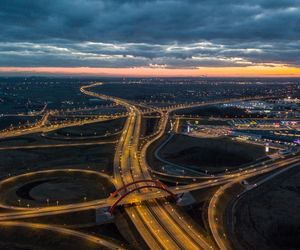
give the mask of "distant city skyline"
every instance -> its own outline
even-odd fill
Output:
[[[281,1],[279,0],[229,1],[161,0],[136,1],[128,0],[97,1],[89,0],[34,1],[2,0],[0,11],[0,75],[45,74],[63,75],[130,76],[159,76],[256,77],[300,77],[300,2],[296,0]]]
[[[278,66],[276,67],[223,67],[219,68],[213,67],[206,67],[198,69],[177,69],[155,68],[102,68],[80,67],[0,67],[0,76],[13,76],[42,75],[49,75],[68,76],[72,75],[77,76],[82,76],[127,77],[238,77],[291,77],[300,77],[300,69],[295,67]]]

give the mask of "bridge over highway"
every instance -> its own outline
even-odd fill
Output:
[[[275,161],[271,161],[264,165],[247,169],[229,174],[225,173],[218,176],[198,179],[190,184],[179,186],[168,187],[154,179],[149,170],[151,168],[148,164],[146,158],[146,152],[150,145],[164,135],[169,121],[169,117],[170,113],[178,109],[190,108],[194,107],[240,100],[255,99],[255,97],[239,98],[213,101],[208,103],[194,103],[162,108],[151,108],[151,110],[159,113],[161,118],[157,130],[152,138],[148,140],[145,144],[141,145],[141,132],[142,115],[141,106],[124,99],[96,93],[89,90],[91,88],[102,85],[102,83],[96,83],[83,86],[79,90],[84,94],[97,98],[112,101],[116,104],[125,107],[128,115],[119,140],[116,146],[113,169],[114,174],[113,181],[117,190],[109,197],[105,199],[101,199],[65,205],[31,208],[14,207],[4,204],[0,204],[2,208],[9,209],[9,212],[0,213],[0,222],[7,223],[19,219],[23,219],[69,213],[107,207],[112,214],[116,207],[127,204],[135,204],[132,206],[126,206],[124,210],[149,248],[154,249],[216,249],[216,244],[209,240],[197,226],[191,223],[187,215],[180,211],[174,203],[170,202],[161,202],[157,200],[166,201],[166,197],[172,196],[174,198],[179,194],[192,191],[221,185],[235,181],[241,181],[245,179],[286,167],[292,164],[299,162],[300,156],[296,155]],[[25,134],[33,131],[20,131],[20,134]],[[43,132],[39,126],[36,131]],[[46,122],[47,116],[43,121],[42,126]],[[86,238],[87,236],[79,236]]]
[[[11,210],[10,212],[0,213],[0,221],[6,221],[18,219],[23,219],[36,217],[49,216],[59,214],[76,212],[100,208],[106,208],[111,209],[110,212],[113,212],[116,207],[129,204],[134,204],[146,201],[163,198],[171,196],[174,198],[176,196],[187,192],[219,186],[227,183],[241,181],[248,178],[266,173],[271,172],[277,169],[283,169],[299,162],[300,158],[299,154],[295,154],[279,159],[276,161],[271,161],[259,168],[253,168],[230,174],[225,174],[214,179],[209,179],[185,185],[175,186],[169,187],[156,180],[148,179],[134,181],[120,187],[108,197],[104,199],[100,199],[86,202],[64,205],[45,207],[28,208],[26,207],[12,206],[4,204],[0,204],[0,207]],[[85,170],[71,169],[65,170],[61,169],[59,170],[45,170],[45,172],[58,171],[81,171],[91,173],[103,174],[90,170]],[[8,179],[0,182],[0,186],[4,182],[18,177],[11,177]],[[35,172],[24,174],[27,175],[33,175]],[[137,192],[142,189],[145,192]],[[39,171],[36,173],[41,173],[44,171]]]

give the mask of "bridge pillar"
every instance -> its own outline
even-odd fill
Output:
[[[177,202],[176,200],[177,205],[182,206],[189,206],[195,203],[196,201],[195,199],[190,192],[186,192],[184,193],[183,193],[179,195],[178,194]]]
[[[109,213],[109,208],[111,207],[103,207],[101,208],[96,208],[95,211],[95,221],[97,225],[99,225],[109,223],[113,221],[114,217],[113,215]]]

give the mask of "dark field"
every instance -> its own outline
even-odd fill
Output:
[[[161,103],[181,103],[197,101],[206,101],[214,99],[220,99],[244,96],[253,96],[259,94],[264,95],[268,93],[266,86],[259,84],[248,85],[246,89],[243,85],[236,84],[235,80],[229,80],[226,82],[219,83],[219,80],[207,79],[209,80],[191,79],[185,82],[184,79],[178,79],[163,79],[159,80],[151,79],[146,80],[141,83],[136,83],[139,81],[126,81],[122,83],[121,81],[111,81],[110,84],[107,84],[94,88],[95,91],[113,96],[121,97],[126,99],[145,102],[154,102],[153,105],[158,105]],[[274,85],[271,87],[275,89],[280,89],[280,85]],[[183,84],[175,84],[177,83],[185,83]]]
[[[41,110],[46,102],[48,105],[48,109],[62,109],[75,108],[88,106],[94,106],[108,103],[109,102],[91,98],[79,92],[80,86],[84,83],[90,82],[85,79],[59,78],[33,77],[26,78],[19,77],[15,78],[0,78],[0,98],[1,102],[0,109],[0,114],[13,114],[22,112],[37,111]]]
[[[49,199],[49,205],[54,206],[58,200],[60,205],[82,202],[86,199],[86,201],[98,199],[107,198],[111,192],[115,190],[114,185],[109,180],[104,177],[89,173],[79,172],[70,172],[67,171],[63,172],[58,172],[42,174],[42,173],[35,175],[32,177],[20,177],[17,182],[11,182],[2,185],[2,191],[0,195],[1,204],[7,204],[15,206],[25,206],[29,203],[31,207],[42,206],[47,206],[47,199]],[[21,201],[19,205],[18,202],[19,198]]]
[[[202,125],[215,126],[227,126],[230,124],[226,121],[218,120],[200,119],[200,118],[197,120],[189,120],[187,117],[186,119],[182,119],[180,120],[181,124],[182,126],[182,124],[186,124],[187,120],[188,121],[192,124]]]
[[[196,170],[199,169],[204,170],[208,169],[210,172],[221,171],[225,169],[225,168],[232,169],[251,162],[265,156],[264,148],[259,146],[238,142],[232,140],[227,138],[215,139],[201,138],[197,138],[181,135],[175,135],[169,143],[161,150],[160,155],[165,159],[171,162],[184,166],[189,166]]]
[[[108,173],[112,173],[112,165],[114,150],[114,144],[108,144],[106,145],[85,146],[73,147],[57,148],[13,150],[4,150],[0,151],[0,159],[1,157],[0,166],[1,176],[6,176],[10,173],[14,174],[17,172],[40,170],[46,168],[85,168],[89,167],[95,170],[102,170]]]
[[[156,131],[158,125],[159,119],[160,118],[143,118],[142,123],[142,128],[141,133],[142,137],[150,136],[152,133]]]
[[[11,116],[7,117],[0,117],[0,130],[6,129],[6,128],[19,126],[31,124],[36,122],[41,119],[41,116]]]
[[[206,106],[204,107],[199,107],[191,109],[177,111],[176,114],[181,115],[185,115],[189,116],[190,115],[194,115],[202,117],[208,117],[229,118],[261,118],[264,116],[257,114],[248,114],[242,109],[232,107],[228,107],[212,106]]]
[[[275,178],[270,182],[253,191],[249,192],[246,196],[239,201],[235,211],[236,220],[235,229],[236,237],[240,245],[246,249],[273,250],[290,249],[299,249],[300,247],[299,237],[300,233],[300,216],[299,212],[300,206],[300,174],[299,169],[295,168]]]
[[[75,126],[59,129],[53,132],[47,133],[47,137],[59,138],[62,137],[62,138],[67,137],[71,138],[74,137],[80,139],[80,137],[87,137],[111,135],[116,133],[122,130],[126,118],[118,118],[120,119],[115,119],[101,122],[93,123],[80,126]]]
[[[15,227],[9,227],[0,225],[0,230],[1,238],[5,240],[0,241],[0,248],[4,250],[52,250],[54,245],[56,250],[75,249],[81,250],[92,249],[107,249],[100,246],[74,237],[59,233],[53,232],[46,230],[39,230],[27,228]]]

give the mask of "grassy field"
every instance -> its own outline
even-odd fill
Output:
[[[181,115],[197,115],[203,117],[210,117],[229,118],[251,118],[263,117],[262,115],[258,114],[249,114],[243,109],[232,107],[225,107],[215,106],[211,105],[211,106],[198,107],[189,109],[185,109],[177,111],[176,110],[176,114]]]
[[[105,121],[97,123],[93,123],[80,126],[76,126],[63,128],[55,131],[56,136],[67,136],[71,137],[73,136],[77,137],[86,136],[93,136],[98,135],[98,136],[102,135],[102,136],[106,134],[107,133],[111,134],[121,130],[123,127],[126,118],[118,118],[120,119],[115,119],[107,121]]]
[[[32,177],[27,177],[27,176],[20,178],[15,182],[9,182],[1,186],[0,200],[2,203],[11,205],[18,206],[18,198],[21,202],[20,206],[26,206],[26,204],[30,204],[30,206],[47,206],[47,199],[49,199],[49,205],[56,205],[57,200],[61,205],[66,204],[82,202],[86,199],[86,201],[97,199],[105,198],[109,196],[109,194],[115,190],[114,186],[106,178],[96,175],[77,172],[58,172],[56,173],[39,174]]]
[[[234,141],[228,138],[196,138],[183,135],[175,135],[172,139],[160,152],[161,157],[171,162],[184,166],[189,166],[195,169],[202,170],[217,171],[221,171],[227,168],[232,169],[251,162],[265,156],[264,148],[260,146]]]
[[[12,125],[14,127],[26,125],[28,123],[32,124],[40,120],[41,118],[41,116],[11,116],[9,117],[0,117],[0,130],[6,129],[8,128]]]
[[[5,177],[9,174],[14,174],[26,171],[35,171],[44,169],[63,168],[89,168],[94,170],[103,171],[107,173],[112,173],[114,150],[114,144],[109,144],[105,145],[85,146],[74,147],[52,148],[17,150],[0,150],[0,176]]]
[[[212,120],[204,118],[200,118],[196,120],[192,119],[192,120],[187,118],[185,119],[180,119],[179,128],[180,131],[183,131],[184,128],[186,128],[188,122],[193,125],[194,124],[198,125],[215,126],[229,126],[229,123],[227,121],[219,120]]]
[[[143,118],[142,121],[141,132],[141,136],[144,137],[151,135],[155,130],[158,124],[159,120],[159,118]]]
[[[244,198],[240,200],[235,210],[236,212],[235,234],[240,245],[246,249],[270,250],[293,249],[300,249],[300,243],[299,239],[300,231],[300,215],[299,211],[300,207],[300,184],[299,186],[300,174],[299,169],[295,168],[275,178],[271,181],[259,188],[247,194]]]
[[[227,121],[217,120],[201,119],[198,121],[199,126],[200,125],[204,125],[219,126],[227,126],[229,125]],[[193,120],[192,123],[194,123]]]
[[[54,248],[58,250],[73,249],[79,250],[83,250],[90,249],[90,250],[97,249],[107,249],[100,246],[89,242],[84,240],[62,234],[57,233],[46,230],[26,229],[28,228],[7,227],[0,225],[0,249],[15,250],[49,250]]]

